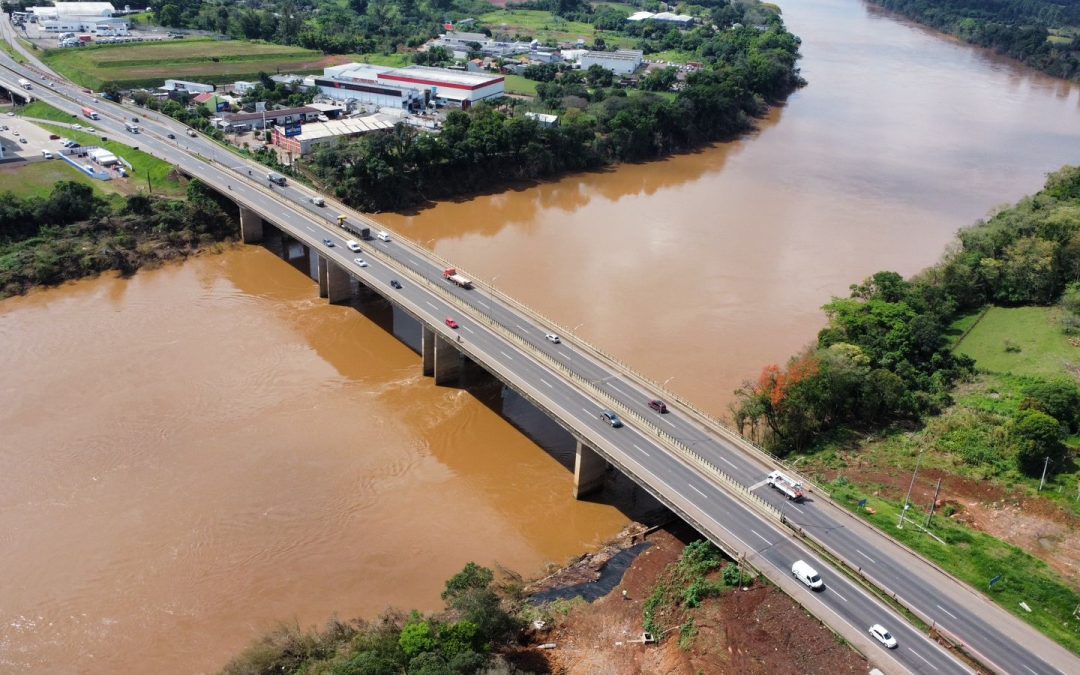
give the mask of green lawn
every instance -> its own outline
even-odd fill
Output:
[[[107,82],[112,81],[122,87],[145,86],[159,86],[166,77],[207,82],[227,82],[256,79],[260,72],[273,73],[281,72],[300,73],[320,72],[327,65],[349,61],[349,57],[344,55],[327,57],[316,51],[295,47],[240,40],[222,41],[202,39],[116,45],[102,45],[71,49],[53,49],[45,51],[42,58],[50,67],[83,86],[98,90]]]
[[[357,56],[355,60],[359,62],[375,65],[394,67],[404,67],[410,64],[411,60],[408,54],[402,54],[398,53],[392,54],[381,54],[371,53]]]
[[[504,76],[505,78],[505,89],[508,94],[518,94],[532,96],[537,96],[536,88],[537,82],[518,75],[508,74]]]
[[[1066,374],[1068,366],[1075,366],[1080,359],[1080,349],[1072,346],[1060,328],[1059,309],[1051,307],[1026,307],[1010,308],[994,307],[989,309],[980,321],[953,349],[958,353],[965,354],[975,359],[978,368],[986,371],[1019,375],[1060,376]]]
[[[489,28],[495,33],[505,33],[512,37],[517,34],[530,36],[543,42],[550,39],[562,42],[584,39],[587,43],[592,44],[594,36],[600,34],[607,43],[617,45],[624,48],[632,48],[639,42],[634,38],[614,34],[609,31],[597,31],[591,24],[567,20],[548,11],[505,8],[482,14],[477,20]]]
[[[691,61],[701,61],[701,57],[692,52],[680,50],[667,50],[646,55],[645,58],[651,61],[662,61],[679,64],[685,64]]]
[[[5,167],[0,170],[0,182],[3,186],[3,191],[13,193],[19,197],[47,197],[52,191],[55,184],[60,181],[73,181],[90,185],[99,194],[107,197],[112,194],[117,194],[117,190],[110,181],[95,180],[61,160],[53,160],[21,164],[16,167]]]
[[[928,536],[911,521],[924,525],[927,514],[918,509],[909,510],[908,524],[902,529],[897,528],[901,504],[884,500],[874,495],[871,485],[859,490],[842,479],[829,486],[835,499],[884,532],[923,554],[1000,605],[1072,651],[1080,654],[1080,621],[1072,615],[1074,608],[1080,605],[1080,595],[1043,562],[1017,548],[988,535],[967,528],[938,513],[930,529],[933,533],[947,543],[941,544]],[[876,513],[872,514],[857,506],[863,498]],[[1000,574],[1001,578],[992,589],[988,587],[990,580]],[[1029,613],[1019,606],[1022,600],[1033,610]]]
[[[71,115],[62,111],[43,101],[35,101],[21,108],[18,114],[22,117],[49,120],[66,123],[70,123],[74,121]]]

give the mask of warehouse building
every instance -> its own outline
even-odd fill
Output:
[[[289,137],[289,127],[274,127],[273,132],[273,143],[296,157],[302,157],[312,152],[317,146],[373,132],[392,128],[399,120],[379,114],[362,117],[304,124],[299,128],[300,134]]]
[[[504,77],[496,75],[422,66],[411,66],[403,68],[392,68],[355,63],[325,68],[323,77],[314,77],[314,83],[325,96],[342,101],[354,100],[362,104],[410,110],[422,109],[430,105],[467,108],[480,101],[501,98],[504,94]]]
[[[598,65],[618,75],[629,75],[638,69],[643,61],[643,52],[639,50],[619,50],[614,52],[600,51],[589,51],[580,58],[580,67],[587,70],[591,65]]]

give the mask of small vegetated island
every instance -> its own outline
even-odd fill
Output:
[[[1080,0],[912,0],[870,0],[876,4],[937,29],[947,32],[973,44],[990,49],[1054,76],[1080,81]]]
[[[751,0],[701,0],[679,5],[679,14],[664,11],[654,0],[612,4],[569,0],[534,0],[502,10],[476,0],[443,0],[426,4],[407,0],[331,2],[319,1],[303,9],[291,3],[264,2],[244,7],[235,4],[179,0],[153,3],[156,20],[165,25],[217,31],[339,54],[358,52],[371,63],[399,66],[409,64],[477,69],[507,77],[507,98],[446,113],[436,134],[402,124],[390,131],[322,147],[303,163],[308,177],[350,204],[368,210],[403,209],[430,200],[495,189],[515,181],[541,179],[615,163],[650,160],[731,137],[752,127],[752,121],[803,83],[797,68],[800,40],[785,29],[778,7]],[[490,56],[479,42],[465,44],[464,52],[431,42],[446,31],[465,32],[498,41],[534,41],[538,48],[636,54],[637,67],[627,70],[555,57],[551,62],[529,62],[527,55]]]

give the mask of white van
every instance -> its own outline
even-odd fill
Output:
[[[346,247],[353,252],[357,252],[361,251],[360,244],[356,241],[351,239],[346,241]]]
[[[376,238],[382,241],[387,242],[391,242],[390,235],[385,231],[380,231],[376,234]]]
[[[817,572],[803,560],[798,560],[792,565],[791,574],[812,590],[816,590],[822,588],[824,584],[821,578]]]

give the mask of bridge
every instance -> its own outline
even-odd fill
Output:
[[[300,185],[273,186],[264,179],[267,170],[200,136],[191,139],[183,126],[169,118],[103,101],[68,83],[56,79],[54,88],[35,88],[37,97],[75,116],[83,106],[91,106],[102,115],[93,125],[117,137],[125,136],[124,123],[135,111],[143,131],[128,142],[212,186],[238,204],[242,239],[249,243],[264,242],[282,257],[295,260],[318,282],[319,294],[330,302],[350,302],[356,293],[389,301],[421,326],[421,368],[437,385],[453,383],[467,364],[474,363],[531,402],[577,439],[573,494],[581,497],[599,486],[609,465],[626,475],[740,563],[753,567],[889,673],[970,673],[974,669],[956,656],[962,653],[998,673],[1080,673],[1080,659],[957,580],[833,502],[824,491],[812,488],[808,499],[798,505],[760,484],[769,472],[782,467],[778,461],[714,419],[558,325],[487,284],[464,290],[441,279],[448,262],[402,237],[361,242],[362,253],[349,252],[344,243],[354,237],[337,226],[337,214],[378,231],[379,224],[339,204],[313,205],[315,193]],[[791,563],[805,559],[822,574],[826,588],[814,593],[790,576]],[[3,81],[23,76],[38,82],[44,71],[18,65],[2,54]],[[883,623],[899,642],[897,649],[887,650],[867,635],[869,625]],[[615,429],[598,416],[603,409],[615,410],[627,424]],[[671,412],[662,415],[646,406],[653,397],[667,400]],[[902,608],[926,625],[917,629],[896,608]],[[558,345],[544,338],[550,332],[562,336]],[[458,329],[447,326],[446,317],[455,318]]]

